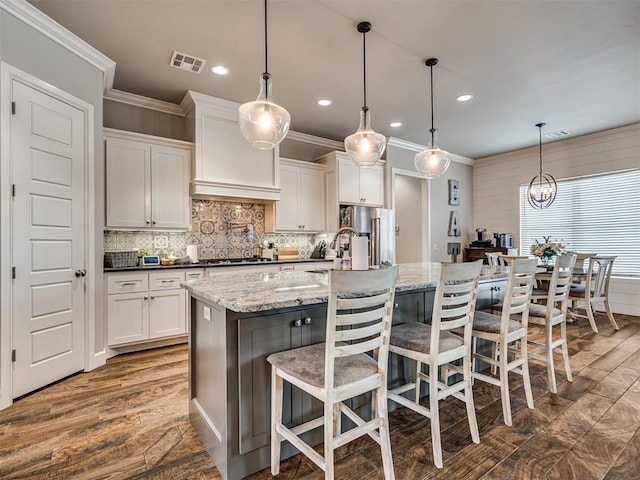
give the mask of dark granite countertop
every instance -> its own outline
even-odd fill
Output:
[[[291,260],[276,260],[264,262],[232,263],[211,264],[203,263],[187,264],[165,265],[152,265],[142,266],[120,267],[104,267],[104,272],[127,272],[140,271],[165,270],[187,268],[207,268],[230,267],[262,266],[288,264],[322,262],[327,262],[329,268],[332,266],[333,259],[321,259],[301,258],[303,259]]]

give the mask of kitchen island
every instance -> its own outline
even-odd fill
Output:
[[[322,272],[284,271],[238,275],[233,274],[190,281],[183,284],[190,296],[189,375],[190,387],[190,421],[224,479],[239,479],[270,465],[270,369],[265,358],[271,353],[299,347],[324,341],[326,325],[326,304],[328,296],[328,273]],[[393,318],[394,324],[412,321],[430,322],[434,291],[440,267],[439,263],[400,264]],[[296,425],[322,414],[322,403],[285,385],[284,422],[289,425]],[[483,267],[479,288],[477,307],[485,307],[501,299],[507,273],[500,267]],[[393,387],[405,382],[412,370],[401,359],[390,355],[389,386]],[[322,441],[321,428],[309,433],[308,442],[317,443]],[[362,398],[353,400],[351,408],[368,408],[367,400]],[[283,458],[298,453],[285,442],[282,451]]]

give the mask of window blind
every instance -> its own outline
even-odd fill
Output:
[[[551,206],[542,210],[532,208],[526,200],[527,185],[520,186],[520,251],[524,254],[528,254],[535,240],[543,241],[543,236],[547,236],[553,241],[564,243],[569,251],[588,253],[593,251],[599,255],[616,256],[612,272],[612,276],[640,276],[640,170],[629,171],[558,181],[557,197]]]

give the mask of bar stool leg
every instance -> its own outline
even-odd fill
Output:
[[[569,381],[573,381],[571,369],[569,360],[566,331],[566,323],[564,320],[560,325],[561,333],[561,337],[563,342],[561,347],[562,351],[564,366],[568,382]]]
[[[431,429],[434,459],[434,463],[437,468],[442,468],[443,464],[440,429],[438,398],[438,369],[436,364],[434,363],[429,364],[429,374],[430,378],[429,385],[429,406],[431,418]]]
[[[557,393],[556,379],[554,367],[553,349],[553,345],[552,326],[548,321],[545,326],[546,339],[545,340],[546,346],[545,351],[546,355],[547,369],[550,391],[553,393]]]
[[[271,413],[272,417],[271,428],[271,472],[273,476],[278,475],[280,466],[280,455],[282,438],[277,431],[277,425],[282,423],[283,388],[283,379],[276,374],[276,368],[272,366],[272,380],[271,384],[272,392]]]

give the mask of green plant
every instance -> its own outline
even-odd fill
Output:
[[[137,254],[138,258],[142,258],[143,256],[147,256],[151,253],[148,250],[144,249],[138,249],[138,253]]]

